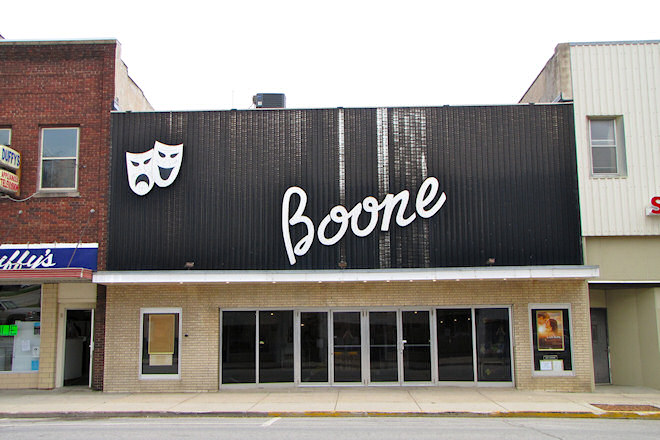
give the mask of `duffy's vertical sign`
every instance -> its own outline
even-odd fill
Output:
[[[20,153],[4,145],[0,145],[0,192],[18,195],[20,191],[20,170],[21,160]]]

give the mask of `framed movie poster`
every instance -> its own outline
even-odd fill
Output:
[[[537,310],[535,315],[537,326],[537,350],[542,351],[564,351],[565,347],[564,342],[564,329],[563,314],[562,310]]]

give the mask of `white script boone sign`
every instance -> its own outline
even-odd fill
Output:
[[[407,207],[410,195],[409,190],[404,190],[395,195],[388,193],[380,204],[374,196],[368,196],[349,211],[343,205],[338,205],[332,208],[319,224],[316,234],[320,243],[327,246],[336,244],[345,234],[350,224],[352,232],[359,237],[365,237],[374,231],[379,219],[379,213],[383,210],[383,219],[381,225],[381,231],[388,231],[390,226],[391,218],[397,204],[400,204],[396,216],[396,223],[403,228],[415,220],[417,215],[424,218],[430,218],[440,210],[446,201],[446,196],[443,191],[430,209],[429,206],[435,200],[439,190],[439,180],[434,177],[428,177],[421,185],[416,197],[416,212],[405,218],[405,211]],[[315,227],[313,221],[304,214],[307,202],[307,195],[302,188],[293,186],[287,189],[284,195],[282,205],[282,232],[288,258],[291,265],[296,264],[296,256],[302,256],[306,254],[312,245]],[[291,241],[290,227],[302,223],[306,229],[305,235],[294,246]],[[368,224],[364,229],[359,228],[358,220],[363,210],[371,216]],[[337,223],[341,227],[333,237],[326,237],[326,229],[331,222]],[[289,218],[291,198],[293,194],[298,194],[300,201],[292,217]]]

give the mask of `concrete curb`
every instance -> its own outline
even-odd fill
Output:
[[[44,412],[0,413],[0,419],[55,419],[78,420],[119,418],[168,418],[191,417],[232,417],[236,418],[311,417],[341,418],[346,417],[452,417],[475,418],[566,418],[599,419],[629,419],[660,420],[660,412],[636,412],[614,411],[598,414],[587,412],[492,412],[488,413],[468,412],[448,412],[434,413],[412,412],[371,412],[367,411],[347,412],[324,411],[314,412],[177,412],[173,411],[162,412],[154,411],[134,412]]]

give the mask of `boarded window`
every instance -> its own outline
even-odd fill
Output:
[[[179,326],[180,312],[174,312],[164,311],[163,313],[155,312],[143,312],[143,327],[142,350],[141,373],[145,375],[158,374],[179,375]]]

